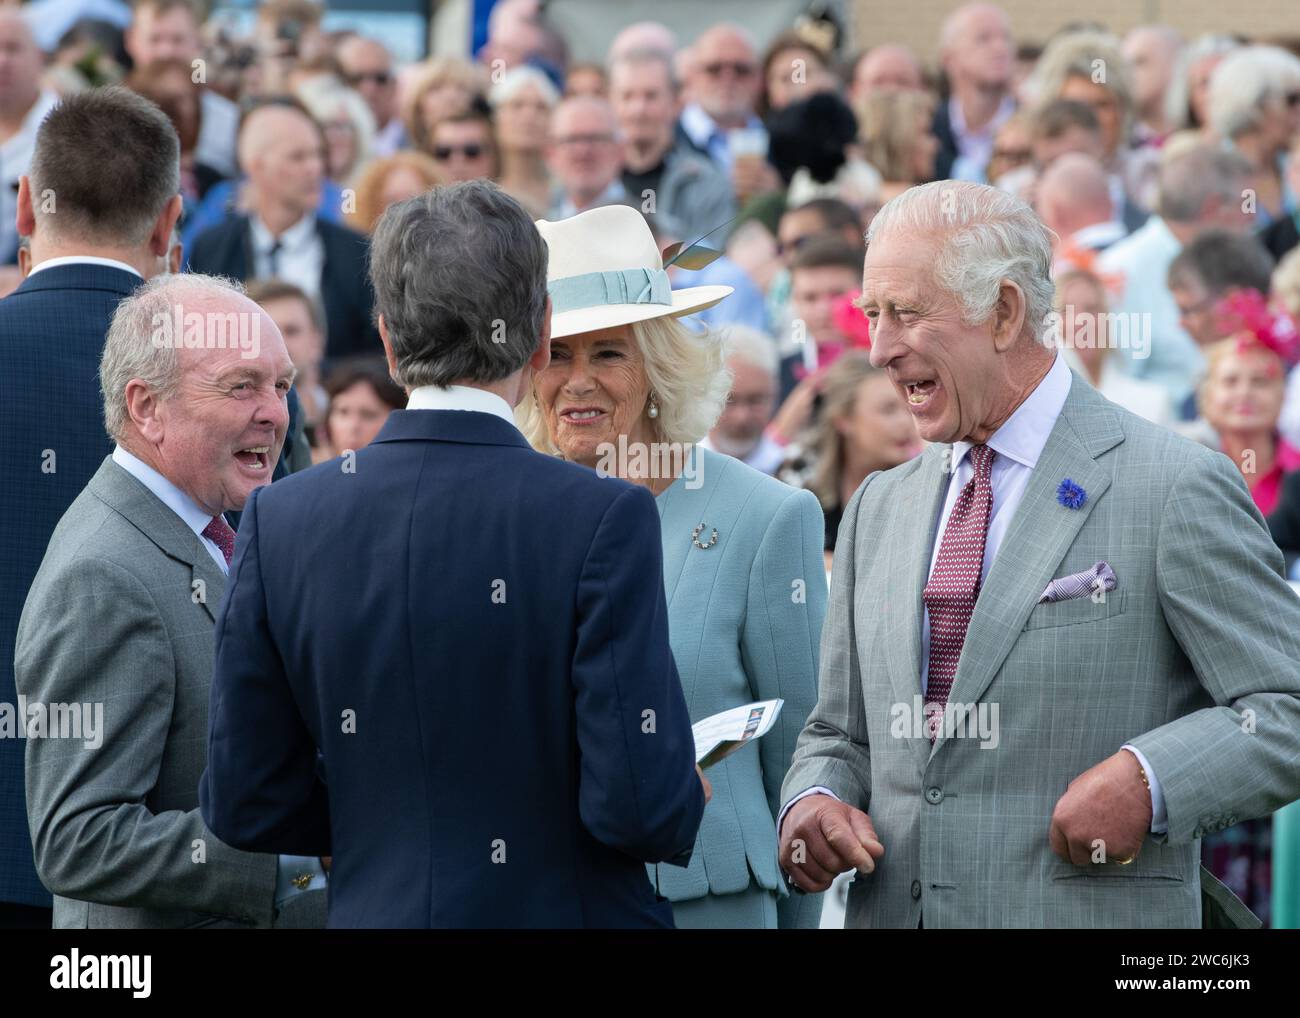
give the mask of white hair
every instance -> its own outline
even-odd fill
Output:
[[[296,88],[297,96],[323,131],[326,124],[341,112],[352,125],[356,139],[355,154],[351,165],[345,170],[344,177],[348,176],[369,159],[377,130],[373,113],[359,93],[329,75],[318,75],[305,80]]]
[[[1129,65],[1123,54],[1119,39],[1108,33],[1092,31],[1076,31],[1058,36],[1050,42],[1039,59],[1025,87],[1039,109],[1059,98],[1069,78],[1081,77],[1101,85],[1114,95],[1120,107],[1122,121],[1120,143],[1121,149],[1130,130],[1134,101]]]
[[[735,359],[763,371],[774,378],[777,374],[779,369],[779,358],[775,340],[769,335],[751,326],[734,323],[721,328],[719,332],[723,347],[725,361],[729,362]]]
[[[560,93],[546,75],[537,68],[527,65],[519,65],[510,69],[489,91],[488,100],[493,109],[512,99],[526,87],[531,86],[537,90],[545,103],[550,109],[554,109],[561,99]]]
[[[1033,331],[1036,339],[1045,345],[1051,343],[1044,326],[1052,309],[1054,289],[1050,274],[1051,256],[1050,233],[1029,206],[1018,198],[990,186],[961,181],[945,180],[912,187],[885,204],[874,218],[867,233],[868,252],[873,241],[893,231],[937,235],[941,238],[933,279],[957,299],[966,325],[980,325],[994,312],[1004,280],[1018,285],[1026,299],[1025,328]]]
[[[715,334],[696,334],[674,317],[663,317],[631,324],[631,334],[642,355],[645,374],[658,404],[660,414],[651,423],[657,439],[667,443],[694,444],[706,435],[721,415],[731,388],[731,376],[724,363],[722,345]],[[516,412],[516,419],[521,431],[536,450],[555,455],[560,452],[551,440],[542,411],[534,398],[523,400]]]
[[[173,394],[180,382],[180,366],[176,345],[155,343],[154,338],[160,315],[170,321],[177,305],[196,304],[245,293],[242,283],[226,278],[192,273],[159,275],[143,284],[117,306],[107,333],[100,363],[99,374],[106,432],[113,441],[123,439],[129,419],[125,388],[133,380],[143,381],[153,394],[164,399]]]
[[[1263,108],[1268,101],[1281,98],[1291,91],[1300,90],[1300,58],[1278,47],[1254,45],[1240,48],[1228,54],[1215,69],[1210,81],[1208,104],[1209,127],[1223,139],[1232,139],[1258,126]]]
[[[1240,42],[1228,35],[1204,34],[1182,49],[1165,98],[1165,112],[1169,123],[1175,130],[1190,127],[1191,108],[1190,104],[1191,92],[1190,74],[1192,66],[1206,57],[1227,54],[1242,47]]]

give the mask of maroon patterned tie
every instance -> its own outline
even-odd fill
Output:
[[[221,515],[212,518],[202,532],[202,535],[215,543],[222,553],[228,567],[232,559],[235,543],[235,532]]]
[[[929,613],[929,661],[925,710],[930,741],[934,742],[941,723],[980,586],[981,571],[992,504],[991,467],[996,453],[985,445],[976,445],[969,450],[975,473],[961,490],[948,519],[933,570],[923,592],[923,601]]]

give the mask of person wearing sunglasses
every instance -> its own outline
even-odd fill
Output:
[[[467,110],[442,119],[433,125],[429,153],[437,164],[443,184],[495,177],[497,170],[497,160],[490,112],[482,100],[475,100]]]
[[[719,24],[703,33],[691,49],[689,92],[693,101],[684,108],[678,123],[682,132],[693,146],[706,154],[725,171],[730,174],[734,160],[728,138],[729,132],[742,129],[764,130],[756,112],[762,86],[757,51],[750,34],[737,25]]]
[[[358,35],[349,37],[339,45],[336,55],[346,81],[365,101],[374,116],[378,131],[372,144],[372,150],[376,156],[389,156],[405,145],[405,133],[398,110],[396,84],[391,54],[383,44],[377,40]]]

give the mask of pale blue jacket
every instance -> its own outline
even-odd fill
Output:
[[[817,698],[818,651],[827,598],[823,551],[825,522],[814,494],[790,487],[730,457],[697,447],[698,487],[685,473],[658,497],[671,644],[692,722],[755,700],[781,698],[786,702],[775,727],[755,744],[742,748],[706,772],[713,786],[688,868],[662,864],[648,868],[661,893],[674,902],[744,891],[752,881],[779,894],[778,918],[781,928],[818,926],[822,896],[789,894],[778,865],[775,820],[780,808],[780,787],[791,760],[797,738]],[[691,532],[704,523],[698,543],[708,545],[714,528],[719,533],[714,547],[696,547]]]

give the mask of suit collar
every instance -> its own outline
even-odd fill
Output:
[[[142,283],[141,277],[133,271],[107,264],[83,261],[65,262],[60,259],[60,263],[30,274],[12,293],[17,294],[55,290],[61,291],[76,290],[98,290],[128,296]]]
[[[262,221],[259,216],[249,216],[248,221],[248,228],[253,238],[254,243],[258,250],[269,250],[278,240],[283,250],[295,250],[306,245],[319,235],[318,218],[314,212],[310,212],[285,230],[277,238]]]
[[[119,444],[112,453],[112,460],[147,487],[164,505],[175,513],[195,535],[200,537],[213,518],[188,494],[159,472]]]
[[[224,591],[226,579],[190,527],[140,481],[116,463],[110,454],[104,461],[89,483],[88,490],[125,519],[168,556],[191,567],[195,583],[192,590],[215,622],[215,609]],[[202,590],[201,600],[197,595]]]
[[[493,414],[476,411],[454,410],[417,410],[392,411],[372,445],[405,441],[437,441],[485,445],[513,446],[527,449],[531,448],[521,433],[511,424]]]
[[[888,669],[896,703],[910,704],[920,692],[922,616],[922,594],[930,568],[932,545],[951,474],[951,445],[932,444],[915,460],[894,469],[900,472],[894,510],[889,516],[888,529],[880,534],[858,536],[887,557],[885,575],[899,578],[897,596],[885,598],[883,609],[888,618],[887,637],[883,651],[889,662]],[[922,767],[930,746],[927,740],[913,740],[918,767]]]

